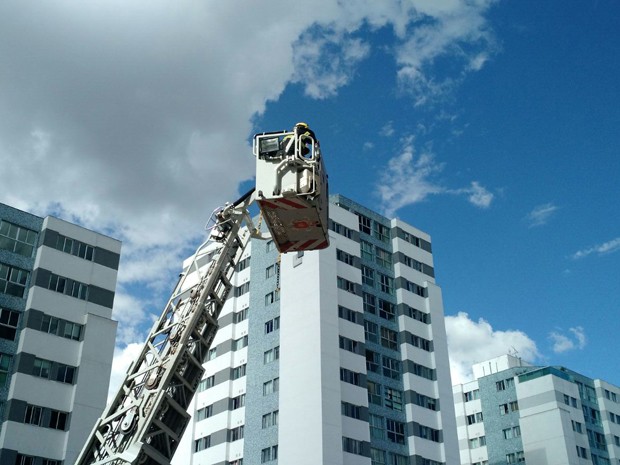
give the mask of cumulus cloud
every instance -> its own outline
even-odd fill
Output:
[[[573,259],[581,259],[587,257],[591,255],[604,255],[616,252],[620,249],[620,236],[604,243],[600,244],[577,251],[572,256]]]
[[[108,394],[108,402],[110,402],[124,380],[128,369],[132,361],[136,360],[142,349],[142,343],[131,343],[122,348],[117,346],[114,355]]]
[[[558,209],[558,207],[552,203],[544,203],[546,204],[539,205],[535,207],[527,214],[526,219],[528,222],[530,228],[545,225],[549,221],[551,217]]]
[[[479,69],[492,51],[490,35],[483,16],[492,2],[456,0],[403,2],[396,0],[382,2],[319,0],[301,14],[284,0],[254,7],[236,2],[193,1],[175,4],[161,0],[115,3],[99,0],[78,3],[68,0],[41,3],[3,2],[0,6],[0,164],[3,168],[1,201],[39,215],[53,214],[124,241],[114,316],[119,319],[119,350],[126,354],[133,339],[141,339],[182,261],[204,234],[201,227],[213,208],[237,197],[239,184],[252,178],[255,168],[247,140],[268,102],[277,100],[289,84],[298,83],[310,98],[329,99],[355,78],[358,66],[372,51],[366,35],[392,30],[393,35],[382,43],[396,59],[399,84],[420,102],[449,89],[449,80],[433,76],[434,57],[458,57],[463,70]],[[419,182],[412,190],[403,184],[403,192],[384,192],[385,199],[395,200],[398,207],[442,190],[432,179],[443,167],[427,152],[414,159],[412,146],[390,162],[394,176],[400,165]],[[483,203],[485,196],[473,183],[469,201]]]
[[[389,121],[380,129],[379,134],[384,137],[390,137],[395,134],[395,130],[393,126],[393,121]]]
[[[583,349],[586,345],[587,341],[583,327],[579,326],[570,328],[569,327],[568,334],[559,330],[554,331],[549,334],[549,338],[552,343],[552,349],[554,353],[561,353],[576,349]]]
[[[438,177],[445,167],[445,163],[438,161],[433,153],[428,148],[417,154],[414,145],[415,139],[411,136],[403,139],[399,154],[390,159],[386,168],[383,172],[376,187],[376,192],[380,200],[384,214],[392,217],[396,211],[405,206],[425,201],[431,195],[447,194],[461,196],[465,196],[470,203],[481,208],[489,208],[494,196],[489,190],[474,181],[467,187],[454,189],[445,187]]]
[[[452,384],[461,384],[473,379],[471,368],[473,364],[477,363],[512,352],[516,350],[521,358],[530,363],[538,359],[540,355],[535,342],[526,334],[518,330],[496,330],[485,320],[481,318],[477,321],[472,320],[466,312],[460,312],[456,315],[449,315],[445,318],[452,379]]]

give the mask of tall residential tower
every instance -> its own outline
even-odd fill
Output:
[[[398,219],[388,219],[342,196],[332,196],[330,206],[330,247],[324,250],[280,255],[271,241],[252,240],[236,269],[234,291],[220,315],[220,327],[205,366],[206,371],[192,406],[193,420],[173,463],[198,465],[315,464],[432,465],[459,463],[441,290],[435,283],[430,236]]]
[[[121,242],[50,216],[43,219],[0,203],[0,463],[4,465],[69,465],[73,463],[95,421],[105,407],[117,324],[111,319]]]

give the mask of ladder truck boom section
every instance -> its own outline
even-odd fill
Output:
[[[328,246],[327,223],[328,203],[327,180],[318,140],[305,123],[298,123],[293,130],[258,134],[254,137],[253,150],[257,163],[256,187],[232,204],[227,204],[213,214],[214,223],[207,240],[199,246],[180,278],[165,308],[153,326],[140,353],[130,366],[124,380],[115,396],[96,423],[75,465],[169,465],[190,419],[187,409],[203,376],[203,365],[218,328],[218,318],[231,289],[234,269],[251,237],[265,238],[254,225],[249,212],[250,205],[256,200],[276,246],[280,252],[322,249]]]

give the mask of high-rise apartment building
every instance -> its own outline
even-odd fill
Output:
[[[51,216],[41,218],[0,203],[0,464],[5,465],[72,465],[95,421],[105,407],[117,324],[111,319],[121,242]]]
[[[533,465],[616,465],[620,463],[620,388],[598,379],[592,379],[563,367],[547,366],[532,366],[511,355],[505,355],[495,359],[473,365],[474,381],[454,386],[454,393],[461,461],[461,465],[492,465],[522,463]]]
[[[234,279],[235,287],[219,318],[220,327],[205,365],[206,371],[191,408],[193,418],[173,463],[199,465],[253,465],[257,464],[334,465],[431,465],[459,463],[441,290],[435,283],[430,237],[425,233],[397,219],[388,219],[342,196],[332,196],[330,206],[330,247],[324,250],[280,255],[271,241],[252,240],[238,264]]]

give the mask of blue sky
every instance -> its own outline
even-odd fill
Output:
[[[333,191],[416,226],[432,235],[437,281],[443,290],[455,380],[465,379],[469,364],[513,350],[534,363],[559,365],[620,385],[616,346],[620,292],[619,137],[620,117],[620,3],[611,0],[570,2],[423,0],[373,2],[321,0],[302,14],[284,1],[268,1],[260,8],[250,2],[189,2],[172,6],[163,1],[128,2],[117,8],[104,1],[84,3],[62,0],[41,6],[8,1],[0,7],[0,124],[1,201],[42,215],[52,213],[124,240],[115,316],[120,321],[116,373],[126,362],[165,301],[181,261],[203,235],[202,227],[213,208],[233,199],[252,182],[253,162],[248,145],[253,132],[288,128],[300,120],[309,122],[321,140]]]

